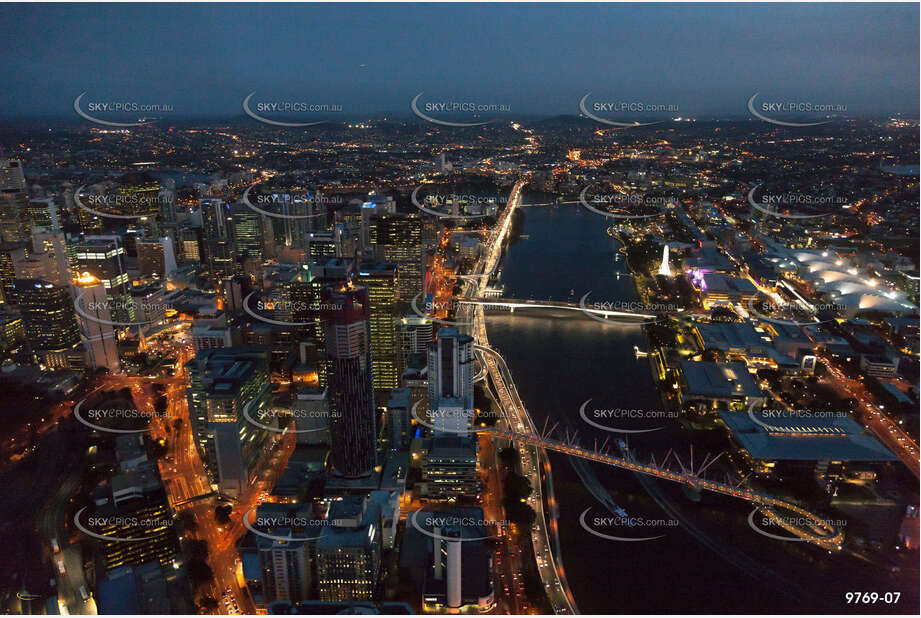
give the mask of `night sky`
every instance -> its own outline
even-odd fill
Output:
[[[4,60],[0,64],[0,117],[44,116],[73,117],[73,99],[84,90],[94,99],[173,104],[177,116],[239,116],[243,97],[255,90],[264,98],[289,98],[342,105],[344,114],[409,113],[409,101],[417,94],[499,103],[523,114],[578,114],[578,100],[590,90],[595,97],[676,105],[684,115],[746,115],[745,101],[757,91],[781,97],[844,104],[852,114],[917,113],[919,84],[919,8],[917,4],[712,5],[466,4],[306,4],[4,5],[0,10]]]

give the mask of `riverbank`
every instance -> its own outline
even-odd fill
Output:
[[[873,572],[801,542],[784,543],[764,537],[749,527],[750,503],[704,491],[698,503],[688,499],[680,485],[650,478],[644,483],[633,473],[550,453],[560,541],[566,562],[566,576],[580,611],[588,613],[699,613],[703,598],[719,594],[722,611],[730,613],[847,613],[861,611],[843,602],[846,587],[875,585],[877,590],[899,590],[908,595],[907,573],[896,576]],[[559,423],[558,433],[579,431],[579,440],[584,446],[624,438],[644,462],[654,455],[658,461],[671,449],[687,461],[692,444],[698,457],[717,454],[724,446],[714,433],[685,429],[676,418],[609,420],[615,428],[649,432],[626,436],[586,424],[579,409],[662,410],[661,390],[642,359],[637,359],[632,348],[649,346],[644,330],[637,325],[605,324],[575,312],[545,314],[496,312],[487,315],[489,339],[514,372],[517,389],[537,427]],[[527,209],[524,231],[528,236],[508,248],[501,278],[509,297],[544,299],[578,298],[590,291],[594,300],[638,301],[636,286],[615,272],[624,270],[619,241],[606,234],[603,218],[576,207],[557,206]],[[610,509],[615,504],[631,516],[653,521],[679,522],[677,526],[658,526],[651,534],[639,535],[634,530],[618,536],[662,536],[645,542],[620,542],[596,536],[579,524],[582,514],[588,523],[615,516]]]

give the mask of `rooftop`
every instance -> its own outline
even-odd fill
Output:
[[[686,385],[686,390],[689,395],[726,398],[733,397],[761,397],[760,390],[749,373],[745,364],[740,362],[725,363],[705,362],[697,362],[682,360],[680,364],[682,376]]]
[[[785,411],[782,416],[768,415],[763,411],[750,413],[724,411],[719,414],[740,445],[755,459],[777,460],[830,461],[894,461],[896,457],[849,416],[838,414],[821,415],[817,413]]]

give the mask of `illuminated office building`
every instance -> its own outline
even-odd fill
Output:
[[[17,278],[15,265],[17,261],[25,260],[27,255],[26,247],[20,243],[4,242],[0,245],[0,293],[4,302],[8,304],[14,303],[13,294],[13,280]]]
[[[76,273],[88,273],[101,281],[106,290],[108,300],[114,321],[121,322],[133,321],[128,294],[129,278],[125,261],[127,252],[119,236],[85,236],[82,242],[76,243],[74,247]]]
[[[372,241],[370,239],[370,222],[373,217],[385,215],[392,215],[396,213],[396,203],[391,197],[382,195],[372,191],[368,196],[368,200],[362,203],[360,215],[360,240],[362,250],[368,249]]]
[[[189,385],[186,392],[189,406],[189,416],[196,443],[220,492],[237,497],[254,479],[255,468],[270,442],[269,432],[246,420],[244,408],[250,417],[258,419],[260,411],[268,401],[270,394],[268,360],[270,351],[255,347],[228,347],[200,351],[189,363]]]
[[[61,279],[57,270],[57,266],[53,255],[48,253],[33,253],[27,257],[17,260],[14,264],[16,278],[25,279],[41,279],[52,283],[55,285],[64,285],[67,281]]]
[[[160,195],[161,187],[159,181],[145,173],[130,173],[120,178],[115,200],[118,214],[138,217],[143,216],[148,217],[152,221],[161,214],[160,203]]]
[[[236,254],[239,260],[253,259],[261,263],[264,256],[264,233],[263,216],[241,203],[237,203],[231,208],[230,219],[230,225],[234,242]]]
[[[39,227],[47,229],[60,230],[60,222],[58,209],[53,200],[49,198],[36,198],[31,200],[27,203],[26,210],[26,215],[30,224],[30,228]]]
[[[179,232],[181,253],[185,263],[201,262],[202,256],[201,244],[202,240],[201,235],[201,230],[198,228],[182,227]]]
[[[380,527],[381,515],[380,506],[366,496],[347,496],[332,503],[327,518],[331,525],[325,527],[316,546],[317,577],[320,600],[332,602],[341,601],[364,601],[373,600],[377,597],[381,568],[381,546],[382,540]]]
[[[173,517],[156,463],[145,461],[130,471],[123,471],[112,477],[109,487],[100,489],[83,525],[96,534],[112,540],[96,540],[96,547],[102,558],[102,566],[106,572],[128,565],[139,565],[156,561],[163,567],[171,568],[178,555],[178,539],[173,523]]]
[[[13,191],[22,192],[26,190],[26,184],[23,167],[20,161],[7,159],[0,159],[0,191]]]
[[[23,191],[12,189],[0,189],[0,238],[6,242],[16,242],[28,236],[31,225],[27,213],[29,202],[28,194]]]
[[[382,263],[371,263],[360,266],[359,282],[367,288],[370,302],[369,321],[374,385],[375,391],[388,395],[391,390],[398,387],[398,348],[396,340],[396,323],[395,296],[397,276],[397,269],[394,264]]]
[[[45,367],[56,368],[81,368],[84,363],[79,331],[73,303],[67,288],[37,279],[15,279],[13,283],[13,296],[21,311],[27,340],[33,353]]]
[[[0,310],[0,353],[4,358],[8,358],[22,351],[25,343],[25,334],[24,325],[21,317],[17,314],[4,310]]]
[[[230,207],[222,199],[214,198],[200,199],[200,205],[202,220],[202,229],[204,252],[204,259],[211,273],[220,276],[232,276],[235,272],[235,255],[229,220],[230,216]]]
[[[137,240],[136,247],[138,263],[138,268],[142,276],[164,276],[164,250],[163,243],[159,240]]]
[[[65,234],[59,231],[53,231],[35,227],[32,231],[32,243],[35,254],[44,254],[54,261],[56,274],[54,279],[63,285],[72,279]]]
[[[415,214],[409,215],[388,214],[371,217],[369,221],[369,243],[375,259],[398,264],[397,299],[404,307],[409,305],[414,296],[422,292],[425,272],[424,250],[422,242],[423,219]]]

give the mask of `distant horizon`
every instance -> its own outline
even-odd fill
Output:
[[[672,116],[744,117],[747,99],[756,93],[771,100],[843,106],[849,115],[868,116],[919,114],[918,4],[665,4],[492,4],[239,4],[8,4],[0,31],[7,42],[0,74],[6,96],[0,107],[0,119],[69,118],[77,96],[87,92],[84,103],[112,101],[167,105],[186,117],[231,118],[242,114],[241,101],[252,93],[266,101],[292,101],[337,106],[352,117],[410,113],[410,101],[422,92],[426,99],[474,102],[504,107],[507,115],[543,117],[577,114],[582,96],[609,102],[636,102],[673,111]]]
[[[706,114],[668,117],[636,116],[637,121],[657,121],[657,125],[648,128],[654,129],[664,124],[676,124],[716,122],[753,122],[769,125],[747,113],[727,112],[723,114],[710,113]],[[409,122],[423,126],[432,126],[410,112],[380,111],[376,112],[344,114],[324,118],[323,123],[315,128],[362,120],[377,122]],[[198,122],[249,122],[255,127],[266,127],[243,113],[233,114],[202,113],[194,115],[171,115],[167,117],[146,116],[150,125]],[[501,126],[517,120],[528,121],[543,121],[556,119],[577,121],[581,120],[591,124],[595,121],[577,112],[573,113],[562,112],[556,113],[520,112],[489,122],[489,126]],[[62,124],[95,126],[105,128],[74,114],[68,115],[0,115],[0,124],[11,122],[52,122]],[[897,117],[909,120],[921,120],[921,112],[868,112],[848,114],[836,114],[828,117],[834,121],[848,120],[871,121]]]

